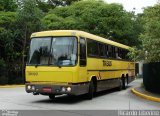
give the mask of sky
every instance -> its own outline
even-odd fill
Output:
[[[104,0],[105,2],[110,3],[118,3],[122,4],[125,10],[129,11],[133,11],[133,8],[135,8],[135,11],[134,9],[135,13],[142,13],[143,11],[143,7],[152,6],[154,6],[157,2],[159,0]]]

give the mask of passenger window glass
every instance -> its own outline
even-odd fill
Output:
[[[101,43],[99,43],[99,47],[100,57],[105,57],[106,55],[106,54],[105,51],[106,53],[105,46],[105,45]]]
[[[108,59],[109,55],[108,45],[105,45],[105,55]]]
[[[116,58],[115,49],[116,48],[112,46],[112,58]]]
[[[129,56],[128,55],[129,51],[127,50],[125,50],[124,54],[125,52],[125,59],[128,60],[129,60]]]
[[[116,47],[116,59],[122,59],[122,56],[121,49]]]
[[[110,45],[108,45],[108,48],[109,58],[112,58],[112,46]]]
[[[87,48],[88,56],[94,56],[92,57],[96,56],[99,56],[98,47],[98,42],[97,42],[93,40],[88,39],[87,42]]]

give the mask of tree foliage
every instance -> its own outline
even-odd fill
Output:
[[[81,0],[36,0],[39,10],[40,8],[43,12],[47,12],[51,9],[53,9],[58,6],[67,6],[72,4],[74,2],[79,1]]]
[[[21,3],[21,5],[19,5],[19,10],[17,12],[17,22],[18,24],[17,25],[21,27],[19,27],[23,32],[27,27],[28,31],[28,37],[32,32],[37,31],[39,31],[41,28],[41,22],[40,20],[43,15],[41,11],[37,8],[37,2],[36,4],[35,0],[22,0]]]
[[[21,0],[21,2],[19,2],[18,7],[19,8],[17,12],[0,12],[0,51],[1,49],[0,56],[0,60],[5,62],[3,63],[5,63],[7,67],[8,77],[9,78],[7,83],[14,83],[14,80],[18,80],[17,79],[19,75],[19,81],[21,81],[21,83],[23,79],[21,75],[19,74],[23,71],[25,63],[25,57],[24,57],[27,51],[28,46],[30,41],[30,37],[31,33],[36,31],[40,31],[41,27],[41,22],[40,20],[42,16],[42,13],[37,7],[35,0]],[[0,72],[1,74],[1,70]]]
[[[142,42],[142,48],[141,53],[142,51],[144,55],[143,59],[144,58],[146,62],[151,62],[160,61],[160,31],[159,33],[160,27],[160,4],[158,4],[152,7],[149,7],[144,10],[144,13],[142,17],[144,31],[140,36],[140,38]],[[141,55],[140,53],[139,55]]]
[[[17,7],[16,0],[0,0],[0,11],[8,12],[9,11],[16,11]]]
[[[0,12],[0,62],[1,67],[0,74],[0,80],[3,79],[3,81],[0,81],[0,83],[5,84],[6,82],[6,84],[11,82],[11,79],[15,79],[10,76],[14,75],[10,72],[14,71],[17,71],[16,63],[19,63],[15,60],[18,60],[19,55],[17,54],[19,53],[18,49],[19,49],[16,42],[17,34],[15,29],[16,23],[16,13],[14,12]],[[4,64],[1,64],[2,63]]]
[[[120,42],[124,44],[133,45],[137,44],[138,39],[136,34],[140,34],[135,30],[133,29],[137,28],[132,25],[136,22],[135,21],[131,19],[133,18],[134,14],[130,12],[128,12],[124,10],[122,5],[118,4],[108,4],[101,1],[79,1],[81,2],[76,2],[73,4],[69,6],[65,7],[58,7],[53,10],[50,11],[42,20],[43,24],[45,25],[47,29],[75,29],[82,30],[98,35],[102,36],[106,38],[111,37],[110,39]]]
[[[0,55],[1,53],[0,59],[3,55],[3,59],[4,58],[6,62],[13,61],[15,57],[14,54],[13,55],[15,49],[14,48],[15,33],[14,29],[15,23],[16,19],[15,21],[15,16],[16,16],[14,12],[0,12],[0,45],[1,51]]]
[[[21,51],[22,57],[21,55],[22,59],[22,77],[24,77],[24,73],[23,71],[25,70],[23,70],[25,66],[25,53],[26,55],[28,51],[27,47],[29,44],[30,40],[30,36],[32,32],[40,31],[42,26],[41,27],[41,22],[40,20],[42,16],[42,13],[37,6],[37,4],[35,0],[21,0],[21,3],[19,5],[19,9],[17,13],[17,27],[21,30],[19,30],[21,34],[19,40],[20,42],[21,40],[21,46],[22,44],[21,49],[22,47]]]

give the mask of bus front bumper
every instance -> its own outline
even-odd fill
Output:
[[[41,94],[44,95],[48,95],[52,94],[59,95],[63,94],[74,95],[79,95],[83,94],[88,93],[89,87],[89,83],[78,84],[66,85],[60,85],[44,84],[35,84],[27,83],[25,87],[27,93],[33,93],[35,95]]]

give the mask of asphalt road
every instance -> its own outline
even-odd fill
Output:
[[[127,89],[126,90],[118,91],[115,89],[99,93],[91,100],[86,100],[84,96],[56,96],[55,100],[53,101],[48,98],[48,96],[44,96],[40,95],[35,96],[29,93],[26,93],[24,87],[14,88],[0,88],[0,109],[3,110],[67,110],[116,110],[160,110],[160,103],[151,101],[138,97],[130,92],[131,88],[138,86],[142,83],[142,79],[138,79],[129,84]]]

